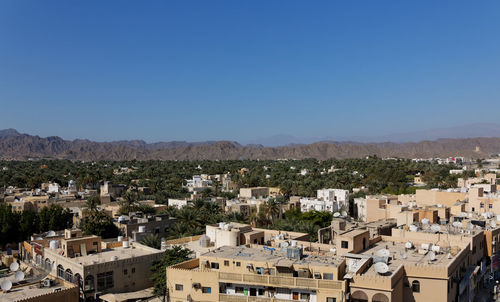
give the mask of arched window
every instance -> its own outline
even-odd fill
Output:
[[[412,282],[412,288],[413,292],[420,292],[420,282],[416,280]]]
[[[73,281],[73,274],[71,270],[72,269],[67,269],[65,272],[65,274],[64,279],[69,282],[72,283]]]
[[[45,261],[45,266],[44,266],[46,270],[50,272],[52,269],[52,264],[49,258],[46,258]]]
[[[384,294],[380,293],[375,294],[372,298],[372,302],[389,302],[389,298]]]
[[[64,279],[64,269],[62,265],[58,265],[57,268],[57,276],[63,279]]]
[[[352,293],[352,297],[351,301],[354,302],[368,302],[368,297],[366,293],[358,290]]]
[[[79,286],[82,286],[83,285],[82,282],[83,281],[80,274],[78,273],[75,274],[73,279],[75,284]]]
[[[94,289],[94,279],[93,275],[89,275],[85,278],[84,289],[86,291],[93,291]]]

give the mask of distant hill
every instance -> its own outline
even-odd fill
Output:
[[[131,141],[97,142],[86,140],[65,140],[59,137],[49,137],[43,138],[26,134],[21,134],[13,129],[0,130],[0,159],[13,160],[21,160],[42,158],[78,160],[147,160],[151,159],[168,160],[193,160],[202,159],[213,160],[236,159],[270,159],[289,158],[293,159],[316,158],[321,160],[331,158],[357,158],[372,155],[383,157],[419,158],[458,156],[478,158],[500,153],[500,138],[437,139],[439,140],[404,143],[391,143],[324,142],[274,147],[264,147],[260,145],[251,145],[243,146],[235,142],[225,141],[191,143],[187,142],[163,142],[149,144],[141,140]],[[476,153],[476,146],[480,151]]]
[[[380,136],[356,136],[352,137],[338,136],[314,137],[297,137],[290,135],[284,134],[269,136],[247,141],[246,144],[260,144],[264,146],[270,147],[301,144],[309,144],[317,142],[348,142],[369,143],[392,142],[417,142],[427,140],[436,140],[442,138],[465,138],[488,137],[500,137],[500,124],[486,123],[476,123],[474,124],[462,125],[458,126],[441,128],[425,129],[418,131],[402,133],[397,133]]]

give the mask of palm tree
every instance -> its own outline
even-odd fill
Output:
[[[158,235],[160,234],[153,234],[145,236],[141,242],[141,244],[157,249],[160,249],[161,247],[161,237]]]

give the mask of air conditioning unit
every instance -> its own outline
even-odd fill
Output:
[[[54,280],[50,279],[51,278],[47,278],[43,280],[43,286],[46,287],[50,287],[54,285]]]

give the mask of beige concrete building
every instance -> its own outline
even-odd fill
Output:
[[[21,254],[21,258],[25,261],[44,269],[53,276],[80,285],[80,297],[86,301],[92,301],[98,295],[108,293],[116,293],[141,290],[153,286],[150,279],[152,262],[162,257],[161,251],[126,240],[122,242],[102,242],[99,236],[81,236],[81,232],[77,230],[65,230],[64,238],[57,237],[45,238],[23,242]]]
[[[240,188],[239,198],[247,198],[249,199],[254,198],[261,198],[269,196],[269,188],[267,187],[254,187],[250,188]]]
[[[345,301],[347,286],[347,282],[342,280],[345,270],[345,262],[342,258],[336,257],[332,254],[318,255],[301,255],[301,249],[296,247],[290,247],[284,252],[272,249],[223,246],[213,251],[202,255],[198,258],[167,268],[167,286],[170,291],[170,301],[237,301],[289,301],[298,300],[315,302],[324,301]]]
[[[450,207],[456,203],[461,201],[465,201],[467,198],[467,193],[455,190],[444,190],[432,189],[430,190],[422,189],[420,190],[416,190],[416,204],[419,206],[432,206],[440,204],[441,205]]]

